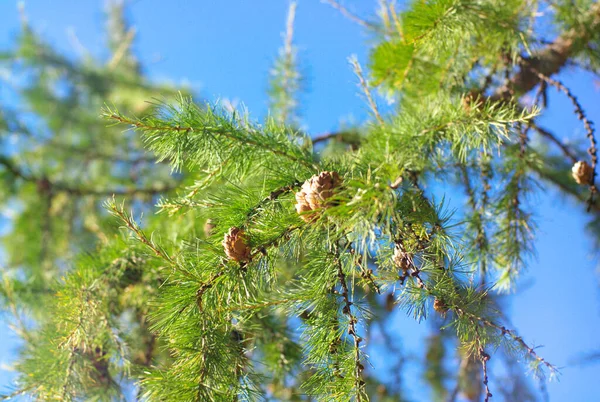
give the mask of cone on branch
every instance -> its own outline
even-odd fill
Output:
[[[591,183],[593,178],[593,168],[585,161],[578,161],[573,165],[572,170],[572,175],[575,181],[579,184],[585,185]]]
[[[223,244],[224,250],[228,258],[231,260],[239,262],[246,262],[250,260],[251,254],[251,250],[247,243],[246,233],[241,229],[233,226],[224,236]]]
[[[411,258],[410,254],[404,251],[403,251],[401,247],[397,245],[394,251],[393,260],[396,266],[404,271],[410,270],[409,269],[411,265]]]
[[[443,315],[445,315],[448,311],[449,310],[447,305],[441,300],[437,298],[435,298],[433,305],[434,310],[439,313]]]
[[[296,193],[296,210],[304,221],[309,222],[315,219],[316,214],[306,214],[310,211],[316,211],[323,208],[327,208],[330,204],[326,201],[334,195],[335,189],[341,185],[342,181],[337,172],[331,172],[325,171],[312,177],[304,182],[299,192]]]

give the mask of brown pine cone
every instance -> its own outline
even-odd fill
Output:
[[[296,200],[296,211],[304,221],[309,222],[315,218],[315,214],[307,214],[307,212],[312,210],[305,197],[306,194],[301,190],[295,194]]]
[[[435,311],[441,314],[446,314],[448,310],[448,308],[446,304],[441,300],[437,298],[434,301],[433,307]]]
[[[572,175],[575,181],[579,184],[590,184],[592,180],[593,176],[593,170],[591,166],[585,161],[578,161],[573,165],[572,170]]]
[[[341,185],[342,181],[337,172],[331,172],[325,171],[312,177],[305,182],[298,193],[296,193],[296,209],[303,219],[308,222],[314,219],[314,214],[305,214],[305,212],[328,207],[326,200],[334,195],[334,190]]]
[[[241,229],[236,227],[232,227],[224,236],[223,244],[224,250],[229,259],[240,262],[246,262],[250,260],[251,252],[250,246],[248,248],[245,232]]]
[[[411,264],[411,259],[410,254],[402,250],[400,247],[396,246],[394,251],[393,260],[396,266],[404,271],[406,271],[410,268]]]

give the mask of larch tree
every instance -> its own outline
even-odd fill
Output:
[[[11,309],[25,345],[16,368],[21,374],[12,397],[26,394],[42,400],[109,400],[130,397],[153,401],[401,401],[409,399],[401,387],[402,359],[383,323],[396,309],[430,323],[434,332],[421,359],[432,400],[537,400],[540,396],[525,373],[530,372],[542,385],[559,370],[509,324],[500,299],[516,287],[533,251],[535,232],[530,196],[541,186],[555,186],[589,212],[592,233],[600,234],[600,204],[596,186],[597,151],[594,127],[573,91],[555,77],[568,65],[597,73],[600,68],[600,4],[587,0],[412,0],[400,8],[392,1],[379,1],[377,18],[363,20],[334,0],[325,1],[367,29],[374,40],[368,66],[349,59],[372,118],[354,128],[315,137],[300,129],[299,96],[303,81],[293,37],[296,3],[291,3],[282,48],[273,67],[269,91],[271,116],[259,124],[243,112],[204,102],[145,81],[130,50],[133,31],[126,29],[119,6],[109,15],[112,56],[107,63],[69,61],[55,53],[25,26],[18,50],[3,59],[33,77],[15,89],[33,115],[23,118],[3,107],[2,132],[19,138],[18,146],[4,147],[0,162],[6,189],[1,202],[19,212],[4,245],[9,257],[2,289],[4,306]],[[538,122],[550,97],[567,97],[586,135],[578,144],[567,144]],[[394,378],[381,375],[370,359],[369,341],[375,330],[387,339],[387,356],[398,361]],[[440,178],[466,195],[464,210],[451,215],[441,193],[428,190]],[[508,376],[496,379],[487,364],[500,360]],[[394,108],[379,109],[380,97],[395,101]],[[40,250],[19,252],[32,243]],[[62,273],[60,282],[48,280]]]

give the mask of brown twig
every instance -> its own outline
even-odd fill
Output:
[[[350,300],[348,287],[346,281],[346,276],[343,270],[339,255],[336,255],[337,272],[338,280],[341,286],[341,294],[344,301],[344,305],[342,309],[344,315],[348,316],[348,333],[353,339],[354,343],[355,373],[356,401],[361,402],[362,400],[362,394],[365,384],[362,378],[362,374],[364,367],[361,361],[360,346],[363,340],[357,333],[356,323],[358,322],[357,318],[352,312],[351,307],[353,304]]]
[[[523,59],[523,63],[524,67],[515,75],[511,79],[507,86],[500,87],[491,97],[491,100],[508,100],[511,96],[511,91],[521,94],[527,93],[540,83],[540,79],[537,74],[531,70],[534,69],[546,76],[551,76],[559,72],[565,65],[574,52],[579,48],[580,44],[586,42],[600,26],[600,3],[596,3],[591,6],[588,14],[591,18],[590,24],[586,25],[585,29],[575,28],[565,32],[539,51],[533,53],[531,57]]]
[[[518,343],[530,356],[534,360],[547,367],[550,372],[556,372],[558,371],[556,367],[537,354],[534,348],[529,346],[521,337],[517,335],[515,331],[509,329],[504,326],[495,323],[489,320],[471,313],[466,312],[459,308],[455,308],[454,310],[457,314],[466,316],[500,332],[504,336],[509,336],[514,341]]]
[[[553,143],[560,148],[562,152],[572,163],[577,163],[578,159],[573,150],[572,150],[565,144],[561,141],[552,133],[548,130],[532,122],[530,124],[531,128],[544,137],[548,139]]]
[[[476,341],[478,346],[477,353],[478,359],[480,360],[482,367],[483,380],[482,380],[484,387],[485,391],[485,395],[484,402],[488,402],[492,396],[489,387],[488,368],[487,363],[490,359],[490,355],[485,352],[479,333],[479,329],[478,324],[473,322],[472,324],[475,325],[476,333]]]
[[[598,191],[595,182],[598,158],[597,153],[597,142],[595,138],[595,134],[592,122],[587,117],[580,103],[571,91],[561,81],[553,79],[540,72],[533,68],[530,69],[539,77],[539,79],[556,88],[567,96],[573,104],[578,119],[582,121],[586,131],[586,135],[590,143],[588,150],[591,160],[592,174],[589,182],[590,190],[590,195],[587,202],[587,211],[590,211],[594,202],[595,195]]]
[[[159,186],[144,188],[127,188],[99,189],[80,187],[59,181],[55,181],[45,177],[39,177],[32,174],[28,173],[14,162],[5,156],[0,156],[0,165],[4,166],[12,175],[23,180],[45,186],[49,192],[57,191],[67,193],[71,195],[86,196],[137,195],[146,194],[151,195],[170,191],[177,186],[164,184]]]
[[[326,133],[313,137],[312,140],[313,145],[318,143],[327,141],[331,139],[342,137],[343,133],[341,132],[329,132],[331,133]]]

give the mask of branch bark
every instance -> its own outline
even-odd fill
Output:
[[[508,84],[499,88],[490,98],[493,100],[509,100],[513,92],[521,95],[527,93],[540,83],[540,79],[536,71],[546,76],[551,76],[559,72],[562,68],[566,66],[569,59],[579,48],[589,40],[593,33],[600,30],[600,3],[595,3],[590,9],[590,24],[586,26],[586,30],[572,29],[562,34],[544,48],[534,53],[531,57],[523,59],[520,71],[510,80]]]

